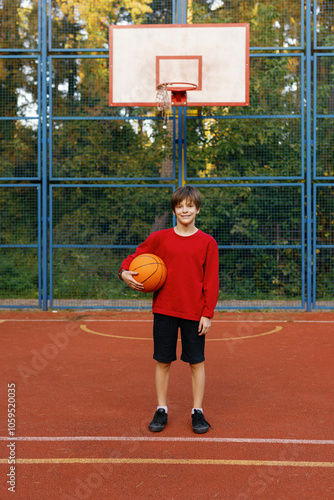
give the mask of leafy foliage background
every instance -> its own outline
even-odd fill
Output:
[[[170,120],[166,128],[154,108],[109,108],[108,103],[108,28],[110,24],[171,23],[173,19],[173,2],[160,0],[86,0],[51,0],[51,17],[48,100],[49,184],[54,184],[50,212],[53,249],[50,262],[53,279],[52,293],[55,300],[125,300],[138,297],[120,282],[116,275],[120,262],[152,231],[173,225],[168,199],[178,178],[178,161],[173,132],[178,120]],[[250,106],[246,108],[189,108],[187,118],[187,174],[192,184],[200,184],[204,199],[198,225],[216,238],[220,246],[220,301],[300,301],[303,287],[303,200],[301,186],[305,169],[305,148],[302,121],[305,105],[303,82],[304,68],[301,52],[304,2],[297,0],[244,1],[190,0],[187,14],[189,23],[250,23],[252,54],[250,72]],[[6,182],[0,189],[0,296],[5,299],[38,297],[39,277],[37,246],[38,238],[38,196],[35,188],[29,189],[29,182],[40,182],[41,154],[41,76],[39,19],[41,3],[36,0],[1,0],[0,7],[0,175]],[[317,71],[317,111],[321,116],[317,122],[317,176],[333,178],[334,59],[329,55],[320,59]],[[333,228],[334,222],[333,187],[319,188],[316,209],[318,225],[315,237],[320,248],[317,252],[317,297],[321,300],[333,299]],[[334,48],[334,8],[331,1],[318,0],[317,40],[318,46]],[[260,180],[266,187],[243,185]],[[14,188],[11,181],[25,184]],[[284,186],[292,177],[291,186]]]

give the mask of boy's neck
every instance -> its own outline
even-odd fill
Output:
[[[195,225],[188,226],[184,226],[177,224],[174,228],[175,233],[182,236],[190,236],[196,233],[198,230]]]

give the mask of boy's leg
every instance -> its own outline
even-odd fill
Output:
[[[163,363],[157,361],[155,377],[157,398],[158,403],[158,407],[151,422],[148,427],[151,432],[159,432],[163,430],[168,421],[167,410],[167,395],[168,391],[169,375],[171,363]]]
[[[153,335],[154,343],[154,350],[153,357],[156,361],[155,383],[158,402],[158,406],[167,406],[167,397],[169,378],[170,367],[172,362],[176,360],[176,350],[178,331],[178,319],[170,316],[155,313],[154,316]]]
[[[205,335],[198,335],[199,321],[189,320],[181,320],[181,328],[182,350],[181,359],[185,362],[189,363],[191,370],[192,387],[193,397],[193,408],[202,408],[203,398],[204,398],[205,380],[205,371],[204,364],[205,358],[204,354],[205,346]]]
[[[202,409],[204,395],[205,381],[205,375],[204,362],[194,364],[190,364],[192,375],[193,401],[192,419],[193,431],[198,434],[202,434],[207,432],[210,425],[205,419]]]
[[[154,337],[154,352],[153,357],[156,361],[155,382],[158,406],[153,419],[148,427],[151,432],[159,432],[163,430],[168,421],[167,410],[167,398],[170,368],[172,361],[176,360],[176,350],[178,330],[178,322],[177,318],[159,314],[154,314],[153,339]]]
[[[170,369],[171,363],[164,363],[157,361],[156,367],[155,378],[156,390],[158,406],[167,406],[167,398],[169,379]]]
[[[202,408],[203,404],[204,393],[205,387],[205,372],[204,361],[199,363],[193,364],[190,363],[191,371],[192,384],[193,400],[193,408],[198,408],[198,409]]]

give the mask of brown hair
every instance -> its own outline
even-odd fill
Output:
[[[196,187],[188,185],[184,185],[184,186],[177,188],[172,195],[171,200],[171,206],[173,213],[176,206],[185,199],[190,199],[195,205],[198,210],[201,205],[201,195],[199,191]]]

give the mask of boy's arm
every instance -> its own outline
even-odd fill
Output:
[[[138,275],[138,272],[128,271],[123,269],[119,275],[120,279],[121,279],[130,287],[135,290],[139,291],[143,291],[144,289],[144,284],[140,283],[133,278],[133,276]]]
[[[213,317],[215,308],[217,303],[219,290],[219,258],[218,247],[217,243],[214,239],[209,243],[206,259],[204,273],[203,290],[204,294],[205,302],[204,308],[202,312],[202,317],[209,318],[209,319]]]
[[[199,323],[198,331],[200,336],[209,333],[209,331],[211,327],[211,318],[210,318],[203,316],[202,316]]]
[[[136,281],[133,277],[138,274],[137,272],[129,271],[129,267],[134,258],[141,254],[148,253],[154,253],[153,242],[153,232],[143,243],[138,246],[134,254],[128,256],[124,259],[118,272],[118,277],[134,290],[143,290],[144,286]]]

